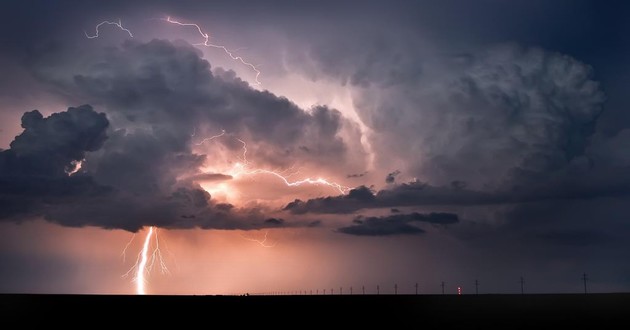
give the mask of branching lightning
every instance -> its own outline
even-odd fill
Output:
[[[220,49],[224,51],[232,60],[238,61],[244,65],[252,69],[256,73],[255,80],[257,85],[261,85],[259,78],[261,71],[253,64],[244,60],[241,56],[234,55],[234,52],[229,50],[226,46],[210,43],[210,35],[202,30],[198,24],[192,23],[184,23],[174,20],[170,16],[162,19],[162,20],[172,24],[183,26],[188,26],[196,28],[196,29],[202,37],[204,41],[203,43],[197,43],[193,45],[200,46],[211,47]]]
[[[85,31],[84,30],[85,36],[89,39],[99,38],[99,29],[102,25],[106,24],[109,25],[113,25],[119,28],[119,29],[128,33],[130,37],[134,37],[130,30],[127,29],[122,26],[121,18],[120,20],[119,18],[118,22],[106,21],[104,21],[95,26],[95,35],[91,36]]]
[[[275,246],[276,246],[277,242],[271,243],[273,244],[266,243],[268,238],[268,231],[265,231],[264,237],[262,240],[249,237],[246,236],[241,234],[241,237],[246,240],[258,243],[260,245],[263,247],[267,248],[271,248]]]
[[[288,181],[288,176],[284,176],[280,173],[269,170],[261,169],[255,169],[250,171],[244,171],[243,174],[248,175],[265,174],[272,175],[278,178],[284,182],[287,186],[292,187],[297,187],[305,184],[316,185],[323,185],[331,187],[337,189],[341,193],[345,195],[350,188],[339,184],[338,183],[329,181],[323,178],[315,178],[317,179],[310,178],[306,178],[301,180],[293,181]]]
[[[123,259],[123,264],[126,260],[126,253],[131,243],[134,241],[136,234],[134,233],[131,238],[125,246],[121,254],[121,255]]]
[[[238,55],[235,55],[236,50],[229,50],[226,46],[215,44],[210,42],[210,35],[202,30],[202,29],[198,24],[192,23],[185,23],[172,19],[169,15],[165,18],[160,18],[160,20],[173,24],[186,27],[193,27],[196,29],[203,39],[203,43],[195,43],[194,46],[202,46],[216,48],[221,50],[233,60],[239,62],[248,67],[255,72],[255,81],[257,85],[262,85],[259,79],[261,72],[257,67],[257,66],[247,61],[242,57]],[[102,25],[113,25],[119,28],[119,29],[128,33],[130,37],[134,37],[131,31],[122,26],[121,18],[117,21],[103,21],[95,26],[95,35],[89,35],[86,30],[84,32],[85,36],[89,39],[99,38],[99,30]]]
[[[157,267],[164,274],[170,274],[161,250],[157,227],[150,226],[144,238],[142,248],[138,254],[135,263],[122,277],[132,276],[132,280],[136,286],[136,293],[143,295],[147,293],[146,287],[148,274]],[[258,168],[250,168],[250,163],[247,158],[248,149],[245,141],[222,130],[220,134],[208,137],[203,139],[194,145],[200,146],[208,142],[228,135],[239,141],[242,145],[242,153],[239,157],[241,161],[234,164],[230,174],[235,177],[242,175],[270,175],[279,179],[288,187],[295,187],[303,185],[322,185],[331,187],[344,194],[351,188],[320,178],[313,179],[309,178],[290,182],[289,178],[297,174],[300,170],[287,174],[293,167],[281,171]],[[197,24],[180,22],[169,17],[159,19],[173,25],[195,28],[204,41],[192,45],[216,48],[221,50],[232,59],[251,69],[255,74],[255,81],[257,85],[261,85],[259,78],[262,72],[254,65],[234,53],[238,50],[229,50],[226,46],[210,43],[210,35]],[[134,37],[131,31],[123,26],[121,19],[117,21],[103,21],[95,26],[95,34],[91,35],[84,31],[86,38],[94,39],[99,37],[100,29],[103,25],[112,25],[127,33],[130,37]],[[268,231],[265,231],[263,240],[241,235],[246,240],[258,243],[261,247],[270,248],[276,246],[277,242],[269,243],[268,238]],[[126,259],[127,251],[136,237],[135,233],[125,246],[121,254],[124,263]],[[74,174],[81,169],[82,161],[78,161],[71,170],[66,171],[69,176]],[[196,129],[191,136],[195,137]]]
[[[133,273],[132,282],[136,282],[136,293],[142,295],[146,294],[146,277],[153,269],[156,264],[160,267],[160,271],[164,274],[170,274],[170,272],[163,257],[159,244],[158,229],[152,226],[151,226],[146,234],[141,251],[139,252],[135,263],[122,277],[126,277]],[[126,250],[135,238],[135,233],[125,247],[122,254],[125,259]],[[154,240],[155,242],[152,247],[151,241]]]
[[[241,143],[243,152],[240,158],[242,162],[237,162],[228,173],[235,178],[244,175],[250,176],[264,174],[273,176],[281,180],[287,187],[296,187],[304,185],[322,185],[331,187],[337,190],[342,194],[346,194],[350,189],[349,187],[328,180],[320,177],[316,178],[312,178],[308,177],[304,179],[294,181],[290,181],[289,178],[298,172],[295,172],[287,175],[283,174],[288,170],[278,171],[259,168],[249,169],[250,162],[247,159],[247,143],[238,137],[233,137]],[[200,143],[194,144],[199,146],[204,143],[227,135],[232,136],[223,129],[221,133],[204,139]]]

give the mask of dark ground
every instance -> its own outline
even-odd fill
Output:
[[[197,322],[206,322],[205,329],[225,321],[240,329],[243,324],[255,324],[265,329],[272,325],[301,325],[297,328],[310,328],[316,324],[324,324],[334,328],[339,324],[364,324],[392,326],[404,323],[421,327],[429,325],[433,328],[444,326],[466,329],[485,329],[492,328],[513,329],[566,328],[571,327],[604,329],[621,327],[627,329],[630,318],[630,293],[587,294],[465,295],[347,295],[289,296],[152,296],[90,295],[60,295],[0,294],[0,320],[11,323],[14,319],[25,325],[31,322],[45,322],[60,321],[70,324],[79,319],[85,318],[93,325],[108,322],[126,324],[128,320],[159,322]]]

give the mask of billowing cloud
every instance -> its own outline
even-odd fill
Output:
[[[353,220],[354,224],[350,226],[339,228],[337,231],[342,233],[363,236],[378,236],[408,234],[420,234],[426,231],[414,225],[415,222],[424,222],[436,225],[447,225],[456,223],[460,220],[456,214],[448,213],[435,213],[423,214],[414,212],[409,214],[397,214],[379,217],[367,217],[359,216]]]
[[[429,46],[414,42],[399,42],[395,37],[381,43],[354,45],[363,50],[341,69],[335,57],[327,56],[314,47],[309,55],[314,60],[316,68],[352,85],[354,105],[360,118],[372,133],[369,138],[376,156],[375,161],[379,170],[395,167],[405,174],[400,181],[409,181],[415,178],[439,186],[459,180],[474,189],[500,188],[517,180],[520,172],[544,173],[563,169],[582,156],[592,134],[606,98],[593,76],[591,67],[569,56],[537,48],[525,48],[511,43],[466,52],[445,50],[435,45]],[[334,44],[339,49],[347,48]]]
[[[27,179],[36,176],[56,178],[65,177],[74,167],[72,163],[82,160],[87,152],[98,150],[107,139],[106,130],[109,124],[105,114],[95,112],[88,104],[75,108],[69,108],[66,112],[56,113],[45,119],[37,109],[26,113],[22,116],[22,127],[24,131],[14,139],[10,145],[10,149],[0,153],[0,174],[7,180],[23,177]]]
[[[143,226],[154,225],[169,228],[203,228],[244,229],[284,225],[285,221],[273,216],[274,211],[263,205],[250,204],[244,208],[216,200],[198,184],[232,181],[232,175],[202,169],[232,162],[223,152],[233,152],[232,158],[261,166],[299,165],[307,163],[325,169],[346,162],[350,150],[343,137],[357,129],[336,110],[321,106],[305,111],[286,99],[265,91],[257,91],[227,71],[218,69],[213,73],[208,62],[202,59],[200,52],[188,44],[154,40],[147,43],[127,42],[86,58],[82,57],[81,65],[61,70],[67,63],[50,62],[45,65],[56,69],[38,72],[40,79],[55,84],[68,93],[95,104],[104,113],[97,113],[88,105],[44,117],[37,111],[26,113],[21,120],[25,131],[0,156],[0,166],[3,182],[2,217],[15,220],[37,216],[68,226],[90,225],[135,231]],[[204,148],[203,138],[222,129],[228,138],[218,141],[220,148]],[[39,199],[45,191],[60,192],[40,203]],[[251,151],[245,156],[244,139]],[[71,201],[64,194],[74,196]]]
[[[268,92],[255,90],[236,76],[234,72],[216,68],[213,72],[209,62],[203,59],[200,51],[187,43],[162,40],[153,40],[145,43],[126,40],[120,47],[113,47],[85,55],[81,66],[70,71],[49,69],[48,67],[66,67],[68,63],[48,62],[39,74],[55,85],[64,86],[68,94],[77,95],[95,105],[103,105],[115,128],[143,128],[151,130],[171,144],[177,143],[177,148],[187,148],[190,143],[201,144],[197,149],[211,148],[210,143],[202,143],[205,139],[224,130],[229,138],[212,141],[232,151],[238,151],[242,146],[239,140],[246,141],[252,151],[247,156],[250,161],[276,167],[284,167],[307,164],[320,167],[347,166],[352,163],[360,171],[361,153],[360,134],[355,124],[341,116],[340,112],[325,106],[318,106],[305,111],[287,99]]]

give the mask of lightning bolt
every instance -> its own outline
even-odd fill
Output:
[[[243,163],[247,165],[248,163],[246,155],[247,153],[247,146],[246,142],[245,142],[239,138],[236,139],[241,143],[242,143],[242,147],[243,153],[241,157]]]
[[[195,145],[199,146],[207,142],[223,136],[227,133],[226,132],[225,130],[221,130],[223,131],[219,134],[206,138],[205,138],[201,141],[200,142],[195,144]],[[194,131],[192,136],[196,135]]]
[[[153,232],[154,228],[150,226],[150,228],[144,242],[143,247],[140,254],[141,260],[137,270],[136,285],[137,293],[142,295],[146,294],[145,287],[145,278],[147,259],[148,250],[150,242]]]
[[[233,60],[238,61],[244,65],[252,69],[256,73],[255,77],[255,81],[257,85],[261,85],[259,78],[261,71],[253,64],[244,60],[241,56],[234,55],[234,52],[229,50],[226,46],[210,43],[210,37],[208,33],[204,32],[198,24],[192,23],[184,23],[174,20],[170,17],[160,19],[174,25],[194,27],[200,34],[204,41],[203,43],[197,43],[193,45],[197,46],[201,46],[217,48],[222,50]]]
[[[229,172],[233,177],[237,177],[241,175],[248,175],[248,176],[264,174],[276,177],[282,181],[286,186],[293,187],[297,187],[303,185],[322,185],[331,187],[337,190],[342,194],[346,194],[351,188],[329,180],[320,177],[315,179],[309,177],[301,180],[291,181],[288,179],[298,172],[292,173],[288,175],[283,175],[288,170],[281,171],[277,171],[259,168],[255,168],[250,170],[248,168],[250,164],[246,157],[247,153],[247,143],[239,138],[233,137],[241,143],[243,152],[241,156],[242,162],[236,163]],[[198,145],[226,135],[232,135],[222,130],[221,133],[202,140]]]
[[[126,253],[130,245],[133,241],[135,238],[136,234],[134,233],[129,241],[125,246],[121,254],[121,255],[123,259],[123,264],[126,260]]]
[[[95,26],[95,35],[91,36],[85,31],[84,30],[85,36],[89,39],[99,38],[99,29],[102,25],[106,24],[109,25],[113,25],[119,28],[119,29],[128,33],[130,37],[134,37],[130,30],[127,29],[122,26],[121,18],[120,20],[119,18],[118,22],[106,21],[104,21]]]
[[[262,246],[262,247],[269,248],[276,246],[277,242],[275,242],[272,244],[270,244],[266,243],[266,242],[268,238],[268,231],[265,231],[264,237],[265,238],[261,240],[241,235],[242,238],[249,241],[255,242]]]
[[[133,273],[133,277],[132,282],[136,282],[136,293],[140,295],[146,294],[146,277],[154,267],[156,263],[159,265],[160,269],[163,274],[170,274],[163,257],[159,245],[158,229],[152,226],[151,226],[146,234],[141,251],[139,252],[135,263],[122,277],[126,277]],[[125,254],[127,249],[135,237],[135,233],[123,250],[123,257]],[[155,242],[152,251],[150,251],[152,238]]]
[[[307,178],[300,180],[292,182],[288,180],[288,176],[284,176],[280,173],[269,170],[261,169],[254,169],[254,170],[242,172],[246,175],[266,174],[274,176],[278,178],[284,182],[286,186],[293,187],[297,187],[305,184],[316,185],[323,185],[331,187],[337,189],[340,193],[345,194],[351,189],[338,183],[329,181],[323,178],[311,179],[313,178]]]

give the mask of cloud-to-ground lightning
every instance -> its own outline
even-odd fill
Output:
[[[249,241],[255,242],[262,246],[262,247],[269,248],[276,246],[277,242],[271,243],[273,244],[267,243],[268,235],[268,231],[265,231],[264,237],[262,240],[258,239],[257,239],[243,235],[241,235],[242,238]]]
[[[229,50],[226,46],[214,44],[210,42],[210,35],[202,30],[198,24],[192,23],[185,23],[174,20],[170,17],[163,18],[162,20],[172,24],[183,26],[188,26],[193,27],[197,30],[204,40],[204,43],[197,43],[193,45],[199,46],[203,46],[217,48],[222,50],[233,60],[238,61],[244,65],[252,69],[255,73],[255,81],[257,85],[261,85],[259,78],[261,71],[253,64],[244,60],[241,56],[235,55],[234,56],[234,52]]]
[[[157,263],[160,269],[163,274],[170,274],[161,252],[159,244],[158,229],[152,226],[148,230],[143,242],[142,248],[138,255],[135,264],[122,277],[126,277],[133,273],[133,277],[132,282],[136,282],[136,293],[142,295],[146,294],[146,277]],[[123,250],[123,257],[124,257],[127,249],[136,235],[134,234]],[[154,240],[153,249],[151,252],[150,249],[152,248],[151,241]]]
[[[144,242],[143,247],[141,251],[141,259],[138,267],[136,279],[137,291],[138,294],[146,294],[145,287],[145,276],[148,250],[151,238],[154,228],[150,227]]]
[[[132,280],[135,284],[136,293],[142,295],[147,294],[147,276],[157,266],[164,275],[170,273],[161,251],[157,228],[150,226],[143,241],[142,247],[133,266],[122,277],[132,276]],[[322,178],[314,179],[310,178],[294,181],[288,180],[291,176],[296,175],[299,171],[287,174],[288,168],[282,171],[259,168],[251,168],[247,157],[248,151],[247,142],[222,130],[219,134],[205,138],[194,144],[200,146],[208,142],[227,135],[238,141],[242,144],[242,151],[239,162],[235,163],[230,171],[233,176],[272,175],[289,187],[295,187],[303,185],[323,185],[331,187],[345,194],[349,188]],[[257,85],[261,85],[259,79],[261,72],[255,65],[247,61],[242,57],[235,54],[236,50],[230,50],[226,46],[210,43],[210,35],[203,30],[198,24],[180,22],[169,17],[159,19],[174,25],[195,28],[202,38],[203,42],[192,45],[216,48],[221,50],[232,59],[251,69],[255,74],[255,81]],[[123,26],[121,19],[117,21],[103,21],[95,26],[95,34],[91,35],[84,31],[86,38],[93,39],[100,37],[100,30],[103,25],[113,25],[133,38],[134,36],[131,31]],[[268,231],[265,231],[263,240],[241,235],[244,239],[258,243],[262,247],[269,248],[274,247],[278,242],[270,243],[268,239]],[[81,169],[82,161],[78,161],[66,172],[70,177]],[[127,251],[135,238],[135,233],[124,247],[122,254],[124,264]],[[195,137],[196,129],[191,136]]]
[[[109,25],[113,25],[119,28],[119,29],[128,33],[130,37],[134,37],[130,30],[122,26],[121,18],[120,20],[119,18],[118,22],[106,21],[104,21],[95,26],[95,35],[90,36],[86,31],[84,31],[85,35],[88,39],[92,39],[100,37],[99,36],[99,29],[102,25],[106,24]]]

